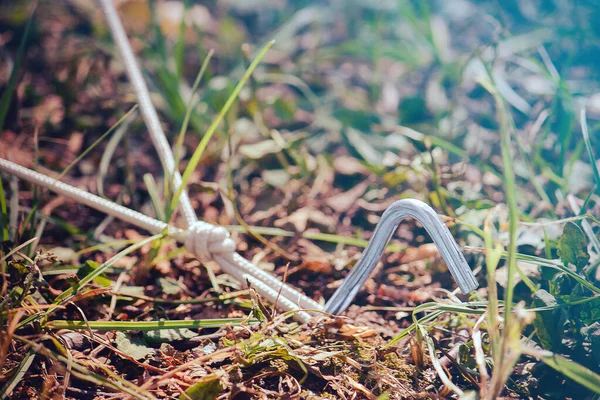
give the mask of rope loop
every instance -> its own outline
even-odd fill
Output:
[[[202,221],[197,221],[188,226],[187,235],[185,242],[185,247],[202,261],[205,262],[213,259],[213,254],[233,253],[236,249],[236,244],[230,237],[229,233],[225,228],[212,225]]]

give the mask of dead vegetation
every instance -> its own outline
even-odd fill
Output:
[[[229,228],[243,256],[290,283],[317,301],[327,300],[356,261],[383,210],[397,198],[415,197],[427,202],[444,215],[483,287],[469,297],[451,292],[452,280],[422,227],[410,221],[401,225],[374,275],[344,317],[326,316],[303,326],[225,274],[214,263],[202,264],[167,237],[149,241],[147,233],[44,190],[2,174],[0,190],[2,229],[0,308],[0,384],[8,398],[247,398],[403,399],[422,398],[596,398],[600,390],[598,199],[600,178],[595,167],[600,110],[597,67],[592,56],[598,40],[593,3],[534,2],[411,2],[202,2],[156,1],[154,13],[146,1],[124,0],[118,6],[171,142],[175,143],[191,101],[193,81],[211,49],[215,49],[196,95],[182,152],[181,170],[256,53],[271,38],[277,39],[216,131],[188,186],[194,206],[203,220]],[[56,177],[87,150],[92,149],[67,172],[64,181],[158,218],[166,212],[170,194],[143,122],[136,111],[103,140],[95,142],[137,104],[101,14],[93,1],[39,1],[31,1],[0,3],[0,83],[0,156]],[[118,252],[146,239],[148,243],[116,260],[86,288],[61,303],[61,296]],[[508,297],[514,313],[505,314]]]

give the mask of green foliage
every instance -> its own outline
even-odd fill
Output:
[[[128,247],[117,254],[91,271],[82,278],[75,285],[64,291],[54,300],[54,304],[57,305],[63,304],[75,294],[104,272],[117,261],[132,252],[142,247],[143,246],[163,237],[163,234],[158,234],[142,240]]]
[[[582,134],[587,151],[591,166],[595,183],[596,192],[600,194],[600,173],[597,166],[596,162],[597,160],[595,155],[593,149],[589,135],[586,116],[585,109],[584,107],[581,111],[580,125],[581,123]]]
[[[4,89],[0,98],[0,131],[3,129],[6,117],[14,97],[14,95],[17,83],[17,79],[20,72],[20,66],[24,56],[25,48],[26,48],[33,22],[36,18],[36,9],[34,9],[27,22],[24,33],[21,38],[17,55],[13,65],[7,85]]]
[[[117,349],[124,353],[126,355],[136,360],[141,360],[154,353],[155,350],[145,345],[140,339],[127,334],[123,332],[117,332],[114,342]]]
[[[193,153],[191,158],[182,176],[182,182],[180,186],[173,196],[170,206],[173,211],[177,206],[181,193],[187,186],[192,174],[200,162],[202,155],[214,133],[236,99],[239,93],[261,60],[272,46],[275,41],[271,41],[264,47],[248,68],[236,87],[234,89],[221,109],[219,113],[203,136],[201,141]]]
[[[565,357],[548,352],[530,351],[529,354],[534,355],[549,366],[567,377],[572,379],[588,389],[600,395],[600,375],[580,365]]]
[[[596,363],[600,364],[600,321],[596,321],[585,327],[582,329],[582,333],[586,340],[590,342],[591,346],[591,352]]]
[[[559,304],[556,298],[544,289],[540,289],[534,293],[534,298],[531,305],[537,308],[547,307],[552,309],[546,311],[538,311],[533,324],[536,330],[536,334],[543,348],[555,351],[559,349],[562,343],[562,339],[564,330],[564,324],[566,320],[565,310],[557,307]]]
[[[77,270],[77,276],[80,280],[91,274],[95,274],[95,272],[101,265],[97,262],[89,260],[86,260],[82,266]],[[112,282],[108,277],[101,275],[97,275],[92,281],[100,286],[107,287],[111,286]]]
[[[199,336],[198,334],[186,328],[182,328],[178,329],[164,329],[145,331],[144,334],[148,341],[159,343],[172,343],[178,341],[184,341]]]
[[[188,396],[182,395],[180,396],[180,400],[187,400],[189,397],[193,400],[212,400],[216,398],[223,390],[223,386],[221,385],[220,380],[217,376],[213,375],[208,375],[201,378],[199,382],[197,382],[187,389],[185,393]]]
[[[559,255],[565,266],[574,265],[577,269],[580,273],[587,264],[588,264],[590,257],[587,250],[588,244],[586,236],[582,229],[579,226],[572,222],[568,222],[565,226],[561,237],[558,246]]]

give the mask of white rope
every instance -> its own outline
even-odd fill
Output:
[[[231,239],[228,231],[222,227],[216,227],[208,223],[201,221],[197,221],[188,227],[187,237],[185,243],[186,248],[204,262],[212,259],[215,254],[230,254],[234,252],[236,247],[235,242]]]
[[[173,235],[183,235],[183,230],[172,227],[161,221],[156,220],[143,214],[75,187],[50,177],[14,163],[10,161],[0,158],[0,170],[21,179],[46,188],[54,192],[65,196],[79,203],[83,204],[153,233],[159,233],[166,229]]]
[[[276,303],[286,311],[297,311],[294,316],[298,321],[307,322],[311,315],[301,310],[324,310],[321,305],[268,273],[258,268],[235,252],[235,244],[225,229],[200,221],[196,222],[186,231],[172,226],[97,196],[11,162],[0,158],[0,170],[27,181],[48,188],[53,191],[112,216],[154,233],[166,232],[177,240],[186,244],[186,248],[203,260],[213,259],[222,267],[223,271],[239,281],[242,285],[249,283],[262,295],[270,301]],[[446,227],[434,211],[424,203],[414,199],[405,199],[396,202],[386,210],[358,264],[330,299],[325,308],[326,312],[337,314],[347,308],[373,270],[393,233],[402,219],[412,217],[420,221],[433,238],[453,276],[464,293],[474,290],[478,284],[455,241]]]
[[[112,0],[100,0],[102,6],[114,41],[122,58],[123,62],[131,83],[136,93],[141,113],[155,148],[158,154],[162,164],[167,173],[172,177],[172,183],[176,191],[181,184],[181,176],[177,168],[172,152],[156,111],[151,102],[149,92],[126,34]],[[188,226],[197,221],[196,214],[188,196],[187,191],[183,190],[179,200],[181,208],[185,221]]]
[[[186,248],[194,253],[202,260],[215,259],[222,267],[224,271],[237,279],[244,285],[246,275],[257,278],[251,281],[259,293],[272,301],[276,300],[272,297],[274,288],[282,292],[278,302],[285,311],[296,310],[299,303],[301,308],[320,310],[321,305],[249,262],[238,254],[234,253],[235,245],[232,240],[224,236],[226,230],[198,220],[185,189],[178,201],[190,232],[194,232],[185,240]],[[155,110],[151,102],[148,90],[137,63],[126,34],[112,0],[100,0],[114,41],[121,55],[130,80],[135,89],[140,109],[156,150],[165,169],[173,179],[173,185],[176,191],[181,184],[181,176],[176,167],[173,155]],[[296,318],[305,322],[307,314],[297,313]],[[211,243],[211,234],[215,237]],[[265,282],[257,286],[257,282]],[[290,301],[282,298],[287,297]]]
[[[263,270],[258,268],[236,252],[227,254],[215,255],[215,260],[224,270],[227,268],[234,268],[247,274],[261,281],[267,286],[281,293],[280,297],[289,299],[291,303],[296,305],[305,310],[322,310],[323,306],[318,303],[291,286],[283,282],[276,277]],[[289,309],[282,307],[284,310],[289,311]]]
[[[214,259],[224,271],[244,285],[248,282],[263,296],[286,311],[296,311],[293,317],[302,322],[308,322],[312,316],[303,310],[323,310],[322,306],[292,287],[254,265],[235,252],[235,244],[225,229],[198,220],[185,189],[179,200],[188,229],[185,231],[132,210],[6,160],[0,158],[0,170],[51,190],[117,218],[154,233],[166,231],[180,242],[185,243],[187,249],[204,261]],[[464,292],[477,287],[477,282],[451,234],[432,209],[420,201],[411,200],[398,202],[384,213],[360,262],[327,304],[327,311],[335,313],[343,311],[350,303],[375,266],[383,250],[401,219],[407,216],[416,217],[432,235],[453,275]],[[100,0],[116,44],[123,58],[125,66],[136,92],[143,117],[164,168],[171,177],[176,191],[181,184],[181,176],[177,170],[173,156],[132,51],[127,37],[111,0]]]
[[[219,227],[200,221],[195,222],[188,230],[183,230],[160,221],[100,197],[4,159],[0,158],[0,170],[11,175],[34,184],[45,187],[54,192],[153,233],[159,233],[165,231],[179,242],[185,243],[187,249],[199,258],[206,260],[213,259],[220,265],[224,272],[236,279],[244,286],[249,283],[254,287],[256,291],[270,301],[276,303],[285,311],[299,311],[294,314],[294,318],[301,322],[307,322],[310,318],[310,314],[298,310],[321,310],[322,306],[287,284],[255,266],[235,252],[235,244],[224,227]]]

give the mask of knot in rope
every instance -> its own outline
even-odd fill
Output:
[[[185,242],[185,247],[202,261],[208,261],[212,259],[214,254],[223,253],[233,253],[236,248],[235,242],[231,239],[228,231],[222,227],[218,227],[202,221],[197,221],[188,226],[187,235]]]

